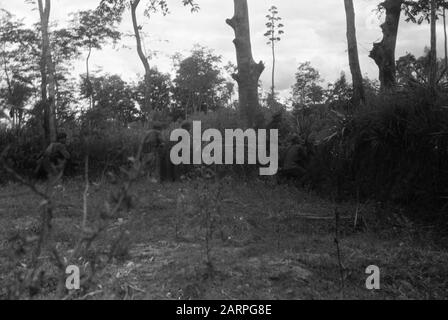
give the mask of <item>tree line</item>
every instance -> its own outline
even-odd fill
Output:
[[[173,60],[176,67],[175,77],[159,72],[155,66],[150,66],[150,56],[144,48],[141,23],[138,19],[138,10],[143,10],[146,19],[157,13],[169,14],[169,2],[162,0],[151,1],[129,0],[101,0],[95,9],[80,11],[72,14],[69,27],[62,28],[50,21],[52,0],[28,1],[39,11],[39,22],[27,28],[22,21],[6,10],[2,10],[0,24],[0,52],[2,69],[1,98],[2,108],[8,110],[13,126],[19,128],[27,121],[38,123],[42,127],[45,144],[55,140],[58,124],[65,119],[80,116],[72,107],[77,95],[81,95],[89,104],[83,115],[92,121],[96,118],[114,120],[126,123],[139,119],[152,120],[157,112],[168,114],[175,119],[197,112],[209,112],[221,107],[236,107],[248,127],[262,126],[264,121],[261,110],[260,77],[265,68],[264,62],[256,63],[253,57],[247,0],[234,0],[234,17],[225,21],[235,32],[236,65],[229,63],[224,66],[221,57],[209,49],[196,46],[188,57],[173,56]],[[448,63],[446,48],[444,61],[437,58],[436,23],[442,17],[445,24],[446,0],[386,0],[378,4],[378,10],[384,14],[385,20],[381,27],[383,39],[373,45],[370,55],[379,68],[379,93],[384,94],[394,93],[404,84],[422,83],[436,92],[436,87],[445,83]],[[346,14],[348,54],[352,85],[346,84],[345,75],[326,89],[322,88],[319,72],[306,62],[298,67],[291,97],[292,104],[297,107],[309,104],[325,103],[335,99],[334,89],[341,85],[348,87],[351,105],[355,108],[366,103],[369,91],[376,90],[375,83],[365,78],[360,67],[356,30],[355,9],[352,0],[344,0]],[[144,76],[137,83],[129,84],[116,75],[104,75],[92,74],[90,64],[93,51],[103,49],[106,45],[119,43],[123,36],[117,29],[125,17],[124,12],[130,13],[137,54],[143,66]],[[400,21],[403,15],[408,22],[421,23],[428,22],[431,26],[430,46],[425,57],[416,58],[410,54],[397,60],[395,53]],[[268,10],[265,35],[272,50],[272,80],[271,91],[267,97],[268,105],[274,106],[279,104],[275,89],[276,43],[280,40],[285,28],[276,5]],[[69,70],[73,61],[85,58],[85,73],[81,77],[81,81],[71,78]],[[199,4],[192,0],[182,0],[182,4],[193,13],[200,9]],[[238,87],[238,103],[233,102],[235,86]]]

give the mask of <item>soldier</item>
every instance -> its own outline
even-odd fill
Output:
[[[161,132],[162,128],[162,124],[155,122],[152,128],[146,135],[145,140],[143,145],[142,156],[142,162],[145,170],[148,174],[148,177],[152,176],[155,181],[160,178],[160,155],[162,151],[164,146],[164,142],[162,138],[162,134]]]
[[[188,170],[186,165],[174,165],[171,160],[171,150],[176,143],[172,141],[167,141],[169,142],[165,143],[160,153],[160,182],[174,182],[179,180],[187,174]],[[191,131],[191,123],[185,120],[180,127],[185,130],[189,132]]]
[[[284,156],[282,168],[280,172],[280,177],[288,179],[295,179],[300,180],[304,176],[306,172],[305,168],[307,156],[307,153],[304,141],[297,135],[293,135],[290,140],[290,145],[286,151]]]
[[[67,134],[63,133],[59,133],[57,137],[57,142],[51,143],[43,153],[39,157],[37,161],[38,163],[36,171],[38,177],[44,177],[51,181],[58,178],[62,177],[67,163],[71,158],[70,154],[67,149],[66,145],[67,139]]]
[[[178,172],[177,167],[172,163],[170,155],[171,147],[172,149],[173,144],[172,142],[168,142],[162,149],[159,156],[160,164],[159,172],[160,174],[160,182],[175,182],[177,179]]]
[[[175,143],[171,141],[166,142],[160,152],[160,182],[173,182],[177,181],[180,177],[181,173],[181,166],[173,164],[171,160],[171,150]],[[180,128],[185,129],[186,123],[185,121]]]

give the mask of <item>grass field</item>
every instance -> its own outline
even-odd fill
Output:
[[[378,205],[349,203],[335,205],[330,201],[304,191],[259,181],[245,182],[228,179],[221,189],[219,208],[208,218],[202,215],[198,201],[198,185],[194,182],[161,185],[145,181],[138,182],[132,189],[134,196],[133,208],[122,211],[92,247],[96,255],[108,251],[111,244],[124,228],[128,231],[120,241],[121,251],[106,265],[99,268],[89,286],[66,298],[73,299],[354,299],[448,299],[448,257],[446,236],[441,238],[434,227],[421,225],[404,218],[398,210],[379,209]],[[0,298],[7,298],[8,290],[14,283],[18,270],[27,268],[30,247],[18,258],[12,258],[11,239],[15,234],[32,236],[38,225],[40,199],[22,186],[10,184],[0,189]],[[56,206],[52,239],[62,256],[68,256],[74,246],[81,227],[84,184],[81,179],[63,182],[53,190]],[[41,259],[42,269],[45,273],[41,289],[33,299],[56,298],[57,271],[50,261],[50,253],[44,250]],[[98,187],[92,186],[89,195],[89,222],[94,225],[114,185],[108,184]],[[381,271],[381,290],[367,291],[365,268],[370,265],[377,265]],[[342,289],[341,275],[335,242],[335,208],[340,212],[339,237],[344,285]],[[358,225],[354,228],[354,217],[358,210]],[[82,273],[85,266],[79,261]]]

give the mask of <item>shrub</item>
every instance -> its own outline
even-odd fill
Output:
[[[72,170],[66,173],[78,174],[82,172],[82,164],[88,154],[89,157],[89,166],[92,175],[98,175],[108,171],[118,171],[120,167],[126,165],[129,157],[136,153],[145,128],[141,125],[136,127],[130,128],[112,124],[99,130],[93,130],[90,135],[85,135],[83,131],[75,132],[70,142],[69,150],[72,156]]]
[[[0,154],[9,146],[6,157],[8,162],[20,173],[26,176],[30,176],[33,174],[36,167],[36,162],[43,149],[43,142],[40,134],[33,129],[27,129],[20,131],[5,129],[0,132]],[[4,172],[3,168],[0,168],[0,182],[6,182],[6,172]]]
[[[439,204],[448,193],[448,112],[447,108],[437,106],[430,97],[420,92],[402,92],[387,97],[379,98],[370,105],[350,116],[341,118],[334,132],[319,149],[311,164],[310,183],[319,188],[326,184],[338,189],[338,194],[347,193],[386,201],[390,200],[405,204],[415,203],[428,204]]]

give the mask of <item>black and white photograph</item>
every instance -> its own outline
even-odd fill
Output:
[[[257,317],[278,316],[282,310],[275,302],[379,300],[448,300],[448,0],[0,0],[0,300],[128,301],[167,302],[163,315],[196,318]]]

